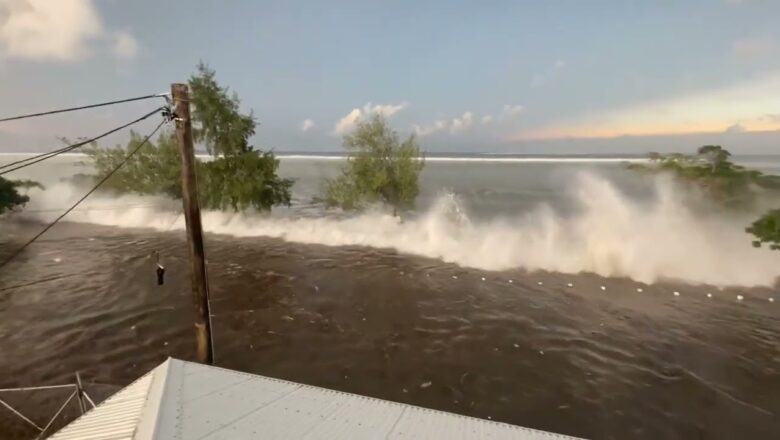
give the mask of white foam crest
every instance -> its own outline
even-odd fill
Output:
[[[396,249],[401,252],[434,258],[468,267],[489,270],[522,269],[555,271],[565,273],[593,272],[605,276],[625,276],[648,284],[664,279],[674,279],[696,284],[711,284],[719,286],[771,286],[780,272],[780,253],[751,247],[751,237],[743,231],[751,216],[738,219],[697,213],[688,208],[671,183],[659,179],[654,200],[642,202],[629,198],[608,181],[597,176],[584,173],[579,177],[572,197],[577,207],[576,213],[565,216],[545,206],[518,217],[499,217],[486,221],[470,221],[457,197],[444,194],[428,212],[403,221],[381,212],[369,212],[348,218],[329,216],[310,218],[244,213],[203,212],[203,225],[208,232],[238,236],[270,236],[295,242],[337,246],[354,245]],[[179,210],[167,211],[159,206],[177,207],[178,203],[164,198],[132,196],[112,197],[102,195],[94,198],[85,208],[70,215],[67,220],[128,227],[149,227],[161,230],[184,227],[183,219],[177,218]],[[76,196],[68,185],[60,184],[34,196],[31,210],[44,206],[67,206]],[[132,206],[122,210],[100,210],[102,206],[126,205]],[[52,218],[53,214],[30,212],[41,219]]]

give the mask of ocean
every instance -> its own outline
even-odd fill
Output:
[[[774,438],[780,436],[780,300],[775,283],[780,271],[780,253],[754,248],[744,229],[760,212],[719,212],[671,180],[628,171],[625,164],[640,157],[571,157],[492,155],[430,156],[423,172],[417,208],[400,220],[379,209],[355,215],[325,209],[315,200],[324,179],[336,175],[342,159],[335,155],[292,154],[281,157],[280,174],[295,180],[293,204],[270,214],[203,212],[217,364],[224,367],[587,438]],[[97,395],[104,395],[135,379],[168,356],[193,359],[194,346],[186,248],[179,202],[159,197],[95,194],[0,273],[0,387],[70,382],[78,370]],[[27,209],[0,220],[0,257],[7,255],[85,192],[66,178],[91,169],[82,155],[49,160],[13,176],[32,178],[45,184],[45,190],[33,190]],[[61,403],[53,396],[16,395],[13,402],[43,420]],[[0,409],[0,438],[26,438],[32,431]],[[738,162],[780,174],[779,157],[743,157]],[[157,251],[166,269],[166,284],[156,286],[154,256]],[[18,158],[3,154],[0,164]]]

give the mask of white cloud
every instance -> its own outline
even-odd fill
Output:
[[[454,118],[450,125],[450,132],[454,134],[455,133],[468,129],[473,123],[473,114],[467,111],[459,118]]]
[[[84,59],[90,54],[90,45],[98,41],[111,42],[115,55],[124,58],[133,57],[139,48],[131,34],[124,32],[113,34],[106,32],[93,0],[0,0],[0,57],[41,61],[51,60],[69,62]]]
[[[432,125],[426,126],[422,126],[415,124],[412,126],[413,132],[419,136],[425,136],[444,130],[448,127],[448,122],[443,120],[436,120]]]
[[[732,43],[731,51],[734,56],[742,58],[755,58],[769,56],[775,52],[780,46],[777,41],[772,38],[766,37],[747,37],[749,38],[738,39]]]
[[[362,107],[364,108],[355,108],[337,122],[332,133],[335,135],[342,135],[353,130],[358,121],[363,117],[375,114],[379,114],[387,118],[392,116],[407,107],[407,102],[402,102],[398,104],[381,104],[373,105],[369,102]]]
[[[746,127],[738,123],[736,123],[726,128],[725,132],[728,133],[741,133],[747,131]]]
[[[307,118],[301,123],[300,127],[301,131],[305,132],[309,130],[314,127],[315,123],[312,119]]]
[[[541,87],[551,80],[556,74],[558,72],[566,67],[567,65],[565,61],[561,59],[557,59],[553,65],[545,69],[545,70],[534,75],[531,81],[531,86],[535,88]]]
[[[139,47],[137,41],[133,35],[124,31],[115,33],[115,40],[113,49],[114,53],[117,58],[127,60],[135,58],[139,50]]]
[[[515,116],[521,113],[525,110],[524,106],[520,105],[507,105],[509,104],[503,106],[500,116],[501,119],[505,119],[510,117]]]
[[[514,140],[584,138],[610,138],[627,135],[638,136],[650,136],[701,133],[722,133],[725,127],[731,127],[732,131],[739,128],[733,127],[735,121],[748,132],[780,130],[780,119],[775,120],[772,116],[777,112],[777,98],[780,94],[780,71],[765,77],[737,83],[727,87],[684,94],[677,94],[649,101],[636,103],[631,105],[598,111],[591,110],[579,116],[556,121],[550,124],[515,134]]]
[[[483,124],[487,124],[493,121],[493,116],[488,114],[489,115],[484,115],[481,119],[481,123]]]

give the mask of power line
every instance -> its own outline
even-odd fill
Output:
[[[84,106],[61,109],[37,113],[8,117],[0,119],[0,123],[3,122],[29,118],[55,114],[81,110],[119,104],[154,98],[167,97],[168,93],[160,93],[158,94],[146,95],[137,97],[118,100],[94,104]]]
[[[150,134],[146,136],[140,144],[132,151],[113,169],[105,176],[89,191],[72,206],[52,222],[47,225],[44,229],[29,240],[10,256],[0,263],[0,268],[2,268],[19,255],[30,245],[50,229],[93,193],[122,167],[128,162],[131,157],[139,151],[162,126],[166,122],[165,118]]]
[[[0,166],[0,170],[5,170],[0,172],[0,176],[34,164],[43,161],[60,154],[66,153],[103,138],[116,132],[126,128],[144,120],[160,111],[165,109],[165,107],[160,107],[130,122],[92,138],[49,152],[40,154],[24,159]],[[15,167],[7,170],[5,169],[11,167]]]

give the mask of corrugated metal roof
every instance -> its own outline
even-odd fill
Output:
[[[107,399],[95,408],[89,411],[50,437],[51,440],[78,440],[93,439],[108,440],[133,439],[135,431],[141,417],[142,412],[145,407],[149,390],[155,374],[159,374],[165,370],[158,367],[137,380]]]
[[[565,436],[387,401],[177,360],[171,359],[61,431],[68,437],[53,437],[59,439],[72,438],[193,439],[207,440],[260,438],[267,439],[346,439],[351,438],[414,439],[507,439],[544,440],[570,438]],[[122,426],[114,437],[102,436],[101,426]],[[76,431],[86,418],[93,431]],[[122,404],[126,405],[126,417],[122,417]],[[76,433],[95,433],[95,437],[80,435]],[[147,403],[140,410],[138,401]],[[130,424],[138,429],[128,431]],[[103,411],[109,412],[105,418],[101,416]]]

